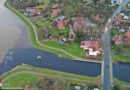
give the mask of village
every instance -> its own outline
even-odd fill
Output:
[[[117,6],[112,6],[114,7],[103,5],[102,3],[98,2],[97,1],[93,2],[90,0],[76,0],[76,3],[71,3],[74,1],[72,0],[71,1],[65,0],[47,0],[49,1],[44,0],[46,1],[43,3],[29,6],[29,5],[24,7],[20,7],[19,11],[24,14],[24,16],[28,17],[35,26],[37,29],[38,37],[41,43],[43,43],[45,45],[53,47],[59,49],[61,49],[75,56],[77,56],[83,58],[93,59],[100,60],[102,59],[102,41],[103,29],[103,25],[107,20],[108,19],[107,15],[111,15],[112,11]],[[97,2],[99,5],[98,7],[96,4]],[[17,8],[18,8],[18,6],[14,7]],[[107,9],[107,13],[106,11]]]
[[[130,5],[128,4],[126,8],[123,8],[125,9],[121,11],[115,18],[113,25],[112,32],[111,37],[112,35],[111,39],[112,37],[112,49],[114,53],[117,53],[128,56],[130,53],[130,47],[129,49],[130,45]]]

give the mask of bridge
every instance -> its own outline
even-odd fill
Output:
[[[104,31],[104,37],[103,35],[104,43],[104,57],[102,63],[101,74],[102,86],[103,90],[112,90],[113,78],[112,62],[111,47],[111,37],[110,39],[111,32],[112,24],[114,20],[114,17],[120,12],[121,12],[122,9],[129,3],[130,3],[130,0],[124,0],[120,5],[114,12],[111,16],[106,24]]]

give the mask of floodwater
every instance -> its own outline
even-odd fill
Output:
[[[0,64],[4,58],[5,54],[7,53],[9,49],[13,48],[18,42],[18,41],[22,42],[26,42],[23,44],[28,44],[27,47],[30,44],[29,39],[30,38],[26,38],[30,36],[26,34],[28,34],[29,33],[24,33],[25,30],[29,30],[28,29],[24,23],[14,14],[10,11],[4,7],[3,2],[4,4],[5,0],[0,0]],[[23,47],[25,46],[23,45],[22,45]],[[22,28],[22,32],[21,30]],[[22,34],[23,33],[25,34]]]

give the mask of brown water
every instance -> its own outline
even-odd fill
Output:
[[[0,0],[0,64],[3,60],[5,55],[8,51],[8,50],[13,48],[16,44],[20,44],[18,45],[19,47],[21,43],[26,44],[26,46],[30,46],[30,42],[29,37],[28,29],[26,25],[13,13],[4,7],[4,2],[7,0]],[[25,45],[21,45],[21,47],[25,47]]]

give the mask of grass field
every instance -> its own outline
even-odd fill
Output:
[[[119,61],[117,62],[130,62],[130,56],[113,56],[113,61],[115,62]]]
[[[61,72],[52,70],[39,68],[27,65],[21,65],[16,68],[6,73],[1,76],[0,77],[1,78],[3,79],[8,76],[14,73],[22,71],[34,71],[40,73],[46,74],[55,75],[61,76],[74,78],[93,81],[98,77],[90,77],[77,75],[69,73]],[[34,81],[38,79],[38,78],[42,76],[36,75],[25,73],[21,73],[23,74],[17,74],[13,76],[5,81],[4,82],[5,86],[3,87],[9,87],[7,86],[12,87],[10,86],[14,87],[13,86],[19,87],[22,83],[22,85],[30,84],[29,83]],[[85,82],[81,82],[73,80],[67,80],[71,83],[78,84],[89,84]],[[52,79],[56,80],[58,78],[46,77],[46,76],[43,78]]]
[[[64,50],[74,55],[79,57],[84,56],[85,56],[85,51],[84,53],[83,49],[81,49],[79,44],[73,44],[66,46],[56,43],[49,41],[43,41],[45,42],[41,42],[44,43],[46,45],[57,48]]]

